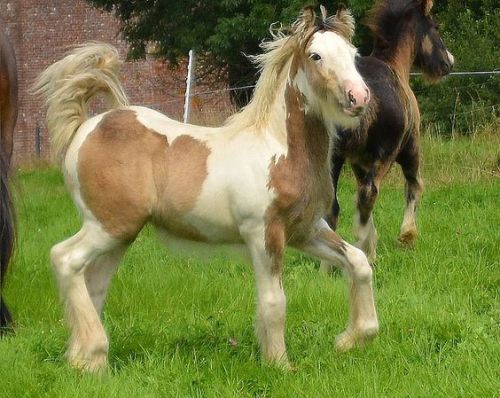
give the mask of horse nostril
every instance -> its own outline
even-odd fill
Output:
[[[349,101],[351,106],[357,105],[356,104],[356,99],[351,89],[350,91],[349,89],[348,93]]]

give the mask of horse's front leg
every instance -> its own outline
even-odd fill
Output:
[[[317,226],[317,233],[307,242],[297,248],[324,261],[332,263],[344,271],[349,284],[350,313],[348,326],[344,332],[337,337],[336,342],[337,349],[345,351],[355,346],[362,346],[377,335],[379,326],[374,302],[372,282],[372,269],[365,254],[359,249],[349,244],[330,228],[326,222],[322,220]]]
[[[406,205],[403,220],[401,227],[400,234],[398,239],[400,243],[406,246],[412,246],[415,242],[417,236],[416,217],[416,210],[422,194],[423,186],[420,176],[420,158],[418,138],[418,132],[413,134],[405,147],[398,156],[397,161],[401,166],[405,179],[405,193]]]
[[[284,335],[286,312],[286,297],[283,289],[282,272],[282,263],[284,247],[284,230],[278,225],[270,234],[266,233],[266,229],[260,226],[244,232],[245,239],[251,255],[256,279],[257,303],[256,333],[260,346],[262,358],[268,363],[277,364],[286,368],[289,366],[284,339]]]
[[[333,155],[332,160],[332,168],[331,172],[333,187],[333,200],[331,209],[331,213],[327,216],[327,221],[332,229],[335,230],[337,229],[338,220],[340,212],[340,206],[338,200],[338,183],[340,175],[345,159],[342,155]]]
[[[357,213],[354,220],[354,233],[357,240],[356,246],[362,249],[367,256],[370,263],[374,263],[376,258],[376,252],[378,237],[373,218],[373,210],[378,194],[380,186],[382,180],[389,170],[392,164],[392,159],[376,160],[371,168],[366,171],[360,166],[353,164],[352,167],[358,183],[357,198]]]

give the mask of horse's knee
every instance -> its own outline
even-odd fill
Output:
[[[82,256],[82,253],[69,249],[64,242],[54,245],[50,252],[50,256],[53,270],[58,278],[63,278],[72,276],[77,274],[83,270],[85,264],[85,260]]]
[[[348,260],[351,266],[351,273],[352,278],[358,282],[362,283],[366,283],[371,281],[373,277],[373,271],[365,254],[363,251],[355,247],[349,247]]]
[[[269,292],[262,296],[260,300],[259,304],[261,311],[267,314],[277,314],[283,312],[286,306],[286,297],[283,291],[277,291],[273,292]]]
[[[59,274],[60,274],[62,270],[64,267],[64,254],[65,252],[64,247],[62,243],[60,243],[53,246],[50,251],[50,257],[52,266],[54,273]]]

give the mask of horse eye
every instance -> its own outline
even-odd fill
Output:
[[[319,54],[315,53],[311,53],[309,56],[309,58],[313,60],[313,61],[317,61],[321,60],[321,56]]]

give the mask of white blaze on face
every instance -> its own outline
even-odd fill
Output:
[[[338,34],[328,31],[322,31],[314,34],[308,49],[308,54],[316,53],[322,58],[316,62],[317,66],[325,75],[337,80],[341,83],[346,80],[357,81],[362,82],[362,78],[357,71],[355,65],[355,59],[357,52],[355,48],[342,37]]]
[[[365,108],[369,100],[369,91],[361,76],[357,70],[355,64],[357,52],[353,46],[339,34],[328,31],[320,31],[313,35],[305,54],[307,58],[303,71],[299,69],[295,82],[297,86],[307,99],[309,110],[315,113],[321,113],[325,119],[332,119],[332,125],[343,126],[347,128],[353,127],[359,123],[359,115]]]
[[[447,51],[447,55],[451,64],[451,66],[453,66],[455,62],[454,56],[447,50],[446,53]]]

